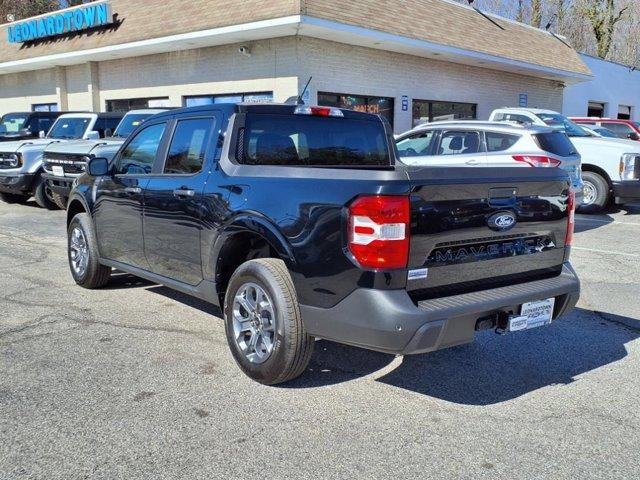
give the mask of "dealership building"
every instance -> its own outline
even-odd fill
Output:
[[[109,111],[158,106],[186,106],[228,101],[285,101],[301,92],[309,78],[313,77],[304,99],[308,103],[339,106],[378,113],[388,118],[397,133],[429,120],[461,118],[487,118],[493,108],[518,105],[562,110],[564,87],[591,80],[591,71],[575,50],[553,34],[498,17],[485,15],[468,6],[445,0],[242,0],[104,0],[0,26],[0,113],[30,110],[82,110]]]

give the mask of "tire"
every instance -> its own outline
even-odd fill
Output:
[[[38,175],[34,181],[34,186],[33,195],[36,202],[41,208],[44,208],[49,210],[53,210],[58,208],[54,202],[50,191],[44,179],[41,175]]]
[[[610,203],[610,189],[607,180],[595,172],[586,171],[582,173],[582,178],[585,186],[584,189],[584,199],[582,204],[578,208],[579,213],[596,213],[601,211]]]
[[[66,210],[67,204],[68,199],[59,194],[55,192],[51,192],[51,198],[54,204],[59,208],[63,210]]]
[[[71,273],[76,283],[81,286],[88,289],[94,289],[99,288],[107,284],[110,278],[111,272],[111,268],[100,264],[97,245],[89,216],[85,213],[79,213],[71,221],[68,228],[68,257]],[[79,268],[79,249],[86,255],[86,261],[83,262],[84,268]],[[85,248],[80,248],[83,244]]]
[[[275,259],[258,259],[246,262],[237,269],[232,276],[227,289],[225,301],[225,330],[229,346],[235,360],[243,372],[255,381],[267,385],[273,385],[289,381],[301,375],[307,367],[313,352],[314,338],[308,335],[303,325],[296,293],[292,280],[283,261]],[[262,304],[254,312],[260,311],[260,315],[252,317],[249,311],[241,306],[236,296],[249,300],[248,306]],[[255,336],[259,338],[252,352],[251,341]],[[255,287],[261,288],[266,297],[261,298]],[[244,324],[253,325],[243,333]],[[255,331],[260,331],[263,335],[257,335]],[[272,351],[267,352],[269,343]],[[257,294],[253,296],[252,288]],[[261,359],[258,350],[263,354]],[[238,319],[245,320],[241,324]]]
[[[22,204],[26,203],[29,198],[29,195],[24,195],[8,193],[0,193],[0,199],[6,203],[13,204]]]

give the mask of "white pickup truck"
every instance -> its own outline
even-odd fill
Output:
[[[598,137],[581,128],[566,117],[555,111],[531,108],[503,108],[492,111],[489,121],[514,122],[524,124],[545,125],[561,129],[568,135],[582,158],[582,176],[584,184],[584,194],[580,211],[590,213],[600,211],[613,200],[617,204],[621,204],[640,201],[640,142],[626,140]]]

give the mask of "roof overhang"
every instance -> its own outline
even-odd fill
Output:
[[[279,18],[168,36],[71,52],[47,55],[0,63],[0,74],[5,74],[79,64],[94,61],[102,61],[245,42],[296,35],[300,35],[358,46],[395,52],[438,60],[548,79],[570,84],[591,80],[592,76],[570,71],[562,70],[426,41],[303,15],[294,15]]]

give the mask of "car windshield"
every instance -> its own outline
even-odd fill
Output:
[[[140,125],[148,118],[153,115],[150,113],[144,114],[127,114],[122,120],[117,127],[114,133],[114,137],[126,138]]]
[[[87,127],[91,120],[91,117],[60,117],[51,128],[47,137],[54,139],[80,139],[84,137]]]
[[[542,121],[551,127],[562,131],[571,137],[587,137],[591,135],[582,129],[576,124],[563,115],[552,113],[539,113],[538,116]]]
[[[24,128],[25,123],[27,119],[27,115],[12,114],[8,114],[3,116],[0,122],[0,134],[13,133],[17,133]]]

